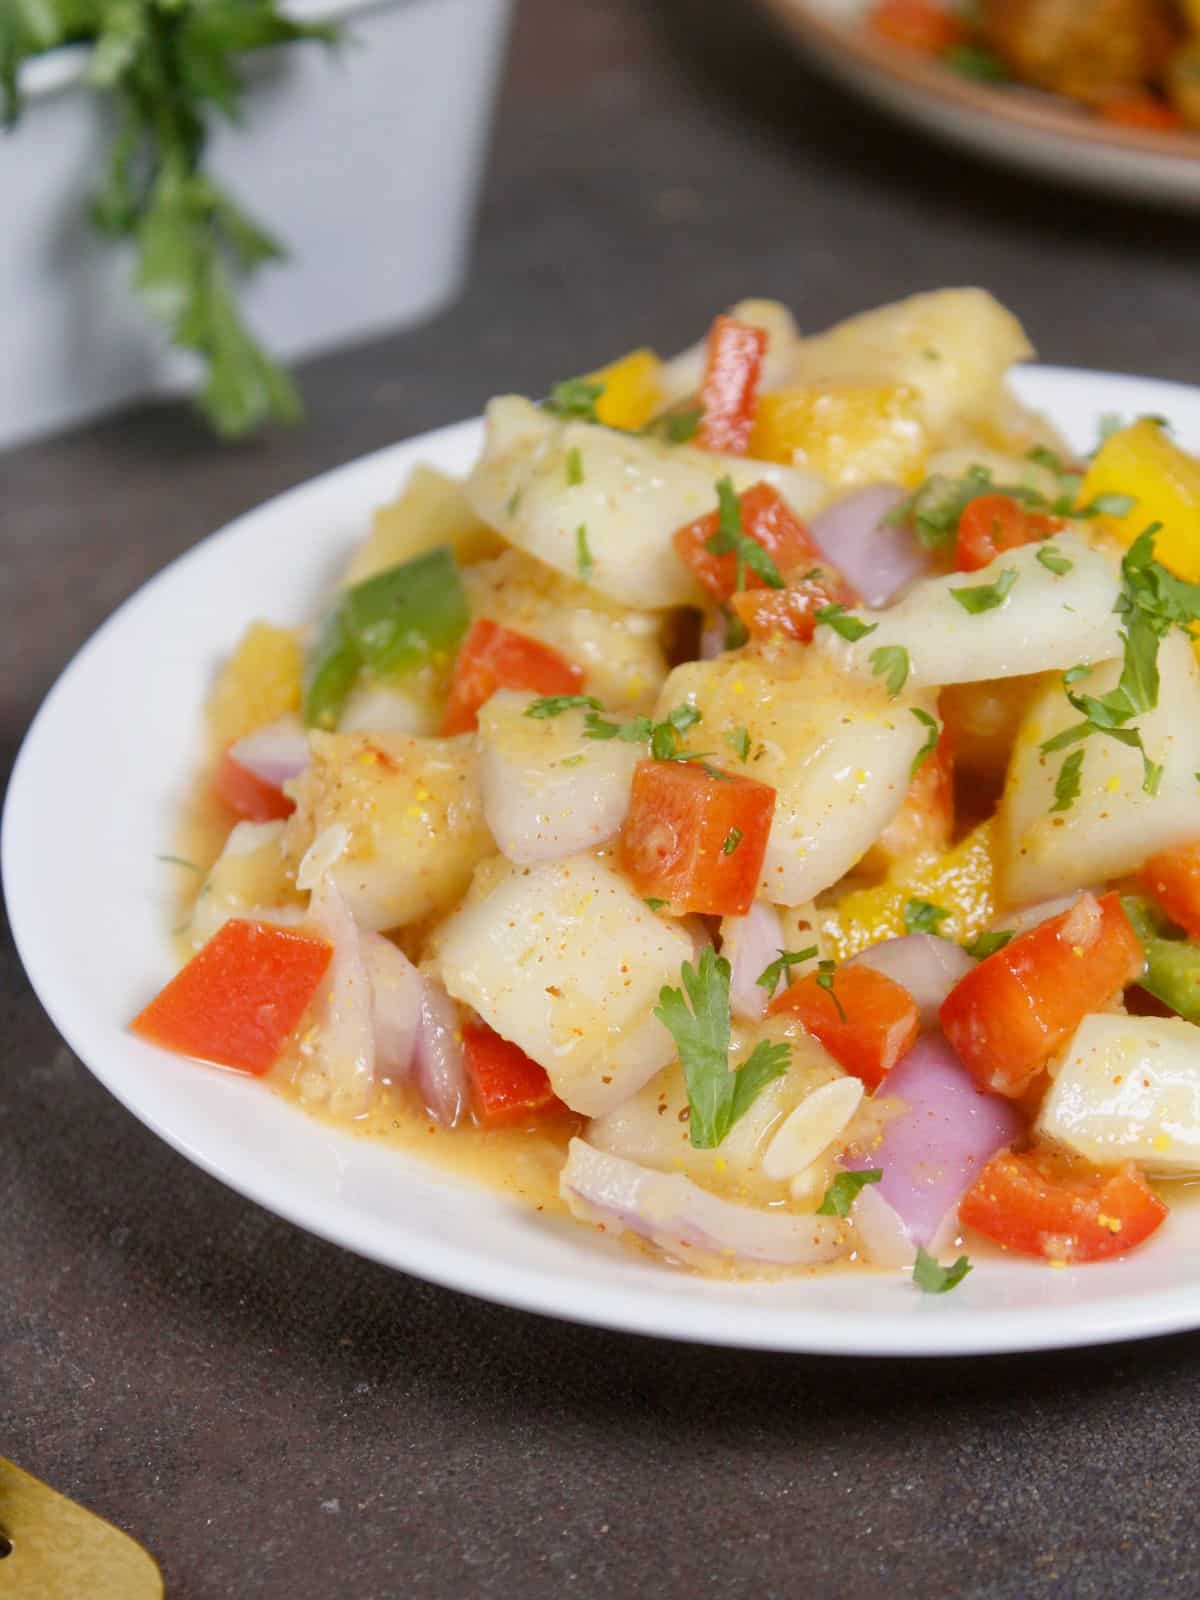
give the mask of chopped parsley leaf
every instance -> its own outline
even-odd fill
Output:
[[[545,697],[533,701],[524,712],[525,716],[535,719],[543,719],[556,717],[574,709],[582,709],[595,712],[601,708],[601,702],[590,696],[576,694]]]
[[[843,638],[852,643],[870,634],[877,628],[878,624],[868,624],[849,613],[843,604],[833,604],[821,608],[814,613],[814,624],[831,626]]]
[[[594,564],[588,543],[586,525],[581,524],[577,527],[575,536],[576,542],[577,570],[582,581],[587,581],[590,577],[594,568]]]
[[[743,531],[740,501],[730,477],[726,475],[716,485],[718,500],[718,531],[707,541],[706,548],[716,554],[734,553],[736,558],[736,590],[741,591],[745,586],[745,569],[749,568],[770,588],[783,589],[784,581],[768,551]]]
[[[1079,796],[1081,787],[1081,771],[1085,752],[1080,748],[1065,758],[1058,774],[1055,785],[1055,803],[1052,808],[1052,812],[1067,812]]]
[[[937,934],[939,926],[950,914],[948,910],[930,902],[916,898],[910,898],[905,902],[902,913],[905,929],[909,934],[920,933],[928,933]]]
[[[785,972],[794,965],[816,958],[819,954],[818,947],[814,945],[799,951],[790,951],[779,949],[777,959],[769,964],[756,979],[756,984],[767,990],[768,995],[773,994]]]
[[[1051,544],[1044,544],[1038,550],[1036,556],[1037,561],[1044,567],[1055,575],[1064,575],[1073,570],[1074,563],[1060,553],[1056,547]]]
[[[582,378],[571,378],[553,385],[549,397],[542,403],[544,409],[559,417],[586,421],[594,423],[599,421],[596,411],[596,404],[603,394],[605,385]]]
[[[748,729],[744,726],[738,725],[724,733],[724,741],[739,757],[742,762],[748,761],[751,747],[751,741]]]
[[[721,850],[723,855],[731,855],[739,846],[743,838],[743,831],[733,826],[728,832],[722,844]]]
[[[881,1181],[884,1174],[882,1169],[865,1169],[839,1173],[828,1187],[816,1213],[817,1215],[846,1217],[863,1188]]]
[[[940,736],[940,727],[937,719],[921,708],[909,708],[917,721],[928,730],[925,742],[917,752],[910,771],[910,778],[915,776],[925,762],[935,752]]]
[[[833,960],[820,960],[818,964],[816,979],[817,985],[829,994],[843,1023],[847,1021],[846,1013],[839,998],[834,989],[834,980],[836,964]]]
[[[572,446],[566,453],[566,479],[568,486],[577,486],[584,483],[584,472],[581,453],[577,446]]]
[[[939,1294],[948,1292],[960,1284],[973,1268],[966,1255],[961,1256],[949,1267],[942,1266],[922,1247],[918,1249],[913,1271],[913,1281],[924,1293]]]
[[[904,646],[880,646],[871,652],[869,659],[873,674],[884,678],[889,696],[894,699],[901,691],[908,677],[910,669],[910,661],[908,651]]]
[[[984,960],[1006,946],[1014,936],[1012,932],[1007,930],[990,930],[982,933],[962,947],[968,955],[977,960]]]
[[[1017,569],[1004,569],[994,583],[949,590],[950,594],[970,614],[980,614],[999,607],[1011,592],[1018,578]]]
[[[644,902],[652,911],[657,912],[661,911],[668,903],[666,899],[655,897],[645,897]]]

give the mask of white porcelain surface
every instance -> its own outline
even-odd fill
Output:
[[[904,1274],[847,1274],[755,1284],[708,1282],[653,1265],[590,1230],[540,1217],[439,1170],[309,1121],[256,1083],[160,1053],[128,1036],[123,1025],[173,971],[166,935],[168,871],[154,856],[171,848],[174,815],[199,751],[199,709],[215,666],[250,619],[306,617],[319,603],[323,583],[416,459],[462,471],[478,446],[480,426],[471,421],[387,449],[309,483],[247,514],[170,566],[121,608],[78,655],[51,692],[26,740],[10,786],[2,837],[4,885],[15,938],[35,989],[73,1050],[129,1109],[183,1154],[244,1194],[300,1225],[384,1263],[487,1298],[572,1319],[683,1339],[791,1350],[852,1353],[953,1354],[1082,1344],[1200,1325],[1200,1209],[1174,1213],[1155,1240],[1125,1261],[1065,1271],[1016,1260],[985,1260],[952,1295],[923,1298]],[[1080,449],[1091,444],[1102,413],[1162,413],[1174,419],[1181,442],[1200,448],[1200,389],[1059,369],[1029,369],[1018,376],[1021,395],[1051,413]]]
[[[432,315],[461,288],[511,0],[301,0],[292,14],[339,19],[347,37],[337,52],[309,42],[251,58],[245,127],[217,123],[211,145],[212,170],[240,203],[288,245],[290,260],[263,268],[244,289],[243,303],[251,325],[270,349],[287,361]],[[16,132],[0,136],[0,191],[9,225],[0,229],[0,306],[5,307],[0,368],[0,446],[82,419],[141,393],[182,387],[195,376],[190,359],[173,352],[130,291],[132,252],[96,236],[87,219],[87,199],[99,181],[111,126],[103,102],[80,82],[86,53],[71,47],[31,62],[21,77],[27,104]]]
[[[881,106],[933,134],[1002,163],[1068,183],[1134,199],[1157,200],[1185,210],[1200,209],[1200,134],[1150,132],[1107,125],[1066,100],[1017,87],[976,83],[907,52],[873,40],[863,25],[870,0],[761,0],[797,40],[836,77]]]

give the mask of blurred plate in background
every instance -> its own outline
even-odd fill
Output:
[[[1190,210],[1200,210],[1200,133],[1153,131],[1101,123],[1086,110],[1060,97],[1009,84],[994,85],[967,79],[935,61],[898,48],[872,35],[865,23],[868,0],[764,0],[765,5],[795,41],[836,77],[878,105],[940,137],[1012,166],[1114,195],[1157,200]]]

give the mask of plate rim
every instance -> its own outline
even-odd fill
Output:
[[[833,19],[811,0],[762,0],[762,4],[802,43],[816,48],[828,61],[847,57],[859,70],[937,102],[943,109],[989,117],[997,129],[1009,127],[1055,140],[1063,149],[1083,145],[1109,153],[1151,155],[1176,165],[1200,187],[1200,131],[1173,131],[1114,127],[1060,105],[1060,98],[1025,85],[1026,92],[977,82],[958,76],[939,64],[872,37],[860,21]]]
[[[167,564],[124,600],[73,654],[44,698],[22,740],[11,772],[0,829],[0,869],[14,943],[32,988],[55,1028],[87,1071],[156,1137],[236,1193],[300,1228],[382,1265],[485,1300],[522,1310],[616,1331],[718,1346],[804,1354],[934,1358],[1072,1348],[1165,1334],[1200,1327],[1200,1280],[1146,1297],[1120,1293],[1087,1308],[1084,1319],[1064,1325],[1061,1306],[974,1310],[938,1300],[936,1324],[912,1306],[905,1312],[823,1312],[820,1305],[782,1310],[736,1294],[728,1300],[699,1301],[686,1292],[687,1275],[647,1263],[647,1277],[626,1297],[578,1272],[508,1264],[481,1246],[430,1245],[418,1226],[396,1231],[386,1249],[351,1226],[355,1216],[327,1218],[304,1200],[304,1192],[288,1176],[272,1185],[269,1168],[261,1181],[229,1166],[233,1158],[192,1143],[180,1127],[162,1119],[122,1083],[119,1062],[95,1058],[87,1032],[70,1009],[70,978],[43,967],[27,899],[28,880],[16,861],[38,791],[29,789],[44,740],[53,736],[57,707],[133,606],[146,604],[160,585],[236,539],[253,517],[275,518],[297,499],[337,488],[341,478],[446,449],[466,448],[481,436],[481,419],[470,419],[396,442],[304,481],[240,514]],[[1021,369],[1032,388],[1057,382],[1153,386],[1200,402],[1200,386],[1127,374],[1041,365]],[[435,1176],[484,1196],[490,1191],[395,1149],[387,1159],[405,1163],[417,1179]],[[282,1111],[306,1124],[314,1120],[274,1099]],[[673,1288],[660,1294],[652,1277],[666,1273]]]

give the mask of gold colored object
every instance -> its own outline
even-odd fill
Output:
[[[162,1600],[164,1592],[161,1575],[152,1557],[129,1536],[0,1457],[0,1600]]]

